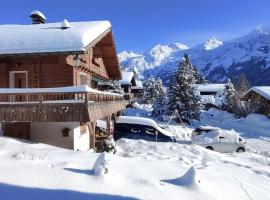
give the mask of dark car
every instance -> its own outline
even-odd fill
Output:
[[[162,128],[156,124],[153,120],[145,118],[137,117],[131,117],[121,116],[120,119],[116,120],[115,127],[114,139],[117,140],[121,138],[136,139],[142,139],[147,141],[166,142],[174,142],[175,140],[172,134],[168,131]]]

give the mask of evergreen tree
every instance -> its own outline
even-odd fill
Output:
[[[162,119],[162,116],[167,114],[167,99],[165,91],[162,84],[162,81],[159,77],[156,83],[157,92],[158,90],[159,92],[156,100],[154,101],[153,106],[152,116],[159,119]]]
[[[195,81],[196,79],[195,84],[202,84],[206,83],[206,80],[205,79],[200,72],[196,66],[193,66]]]
[[[195,84],[202,84],[206,83],[206,81],[204,77],[202,75],[199,70],[196,66],[192,64],[187,54],[184,55],[184,56],[187,61],[193,69],[194,71]]]
[[[230,112],[234,112],[234,110],[236,107],[235,101],[236,95],[235,89],[233,84],[232,83],[230,79],[228,79],[225,87],[225,108]]]
[[[195,72],[193,67],[187,55],[185,55],[182,61],[179,66],[177,71],[172,78],[170,85],[168,108],[169,113],[172,114],[176,108],[182,120],[189,123],[193,119],[198,119],[202,108],[200,97],[195,84],[196,83]]]
[[[236,83],[235,88],[240,95],[242,95],[249,90],[250,86],[250,82],[249,81],[245,75],[246,74],[241,73],[243,74],[240,74],[238,81]]]
[[[149,104],[153,104],[159,97],[161,93],[164,93],[164,89],[162,84],[162,80],[159,77],[155,79],[156,78],[151,77],[146,81],[144,83],[144,94],[142,98],[142,101],[145,103]]]

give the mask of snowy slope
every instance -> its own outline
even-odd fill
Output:
[[[270,85],[270,27],[260,27],[253,30],[248,35],[228,41],[222,42],[213,37],[204,43],[189,49],[185,48],[172,48],[173,45],[158,45],[148,52],[134,56],[128,56],[121,60],[121,65],[125,68],[131,69],[136,68],[143,77],[146,78],[150,76],[160,76],[166,84],[175,70],[176,70],[183,53],[188,53],[190,56],[194,64],[198,66],[208,80],[215,82],[223,82],[228,78],[235,79],[242,73],[246,74],[253,85]]]
[[[87,152],[76,152],[53,147],[41,144],[35,144],[2,137],[0,144],[5,144],[0,153],[0,192],[2,199],[24,199],[55,200],[64,199],[69,200],[82,199],[167,199],[180,199],[189,200],[200,199],[204,200],[229,199],[245,200],[249,198],[259,200],[266,200],[270,199],[269,195],[270,171],[265,162],[265,157],[254,153],[234,154],[224,154],[208,151],[198,146],[172,143],[160,143],[122,139],[117,142],[118,148],[118,154],[110,156]],[[96,171],[98,165],[95,160],[101,161],[106,156],[106,165],[109,170],[107,174]]]

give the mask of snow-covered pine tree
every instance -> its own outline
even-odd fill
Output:
[[[235,89],[233,84],[232,83],[230,79],[228,79],[225,87],[225,106],[226,110],[230,112],[234,112],[234,110],[236,106],[235,97],[236,99],[235,93]]]
[[[194,71],[195,83],[196,84],[202,84],[206,83],[206,81],[204,77],[202,75],[198,69],[195,65],[192,65]]]
[[[162,81],[160,78],[158,78],[155,87],[157,91],[159,91],[158,95],[156,99],[153,103],[153,107],[152,116],[161,120],[162,120],[162,116],[167,114],[167,100],[166,93],[163,86]]]
[[[169,94],[168,110],[171,115],[175,110],[177,110],[182,120],[189,123],[193,119],[198,119],[202,108],[203,107],[201,102],[199,93],[197,92],[196,85],[195,72],[193,67],[187,55],[185,55],[182,61],[179,66],[177,71],[172,78],[169,89],[170,89]]]
[[[240,95],[242,95],[249,90],[250,86],[251,85],[249,81],[245,75],[246,74],[241,73],[243,74],[240,74],[238,81],[236,81],[235,88]]]
[[[163,89],[162,81],[159,77],[157,78],[152,77],[145,81],[144,84],[144,94],[142,98],[142,101],[145,103],[149,104],[153,104],[158,98],[160,94],[160,93],[164,92],[164,87]]]

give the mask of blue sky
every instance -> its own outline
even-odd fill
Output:
[[[46,16],[49,22],[61,21],[66,18],[70,21],[105,20],[110,20],[112,24],[116,42],[117,50],[121,51],[125,49],[137,51],[144,51],[149,49],[159,43],[163,44],[177,42],[181,42],[191,46],[201,43],[215,35],[218,39],[225,40],[230,39],[247,33],[252,29],[260,25],[270,25],[270,0],[72,0],[1,0],[1,5],[0,24],[16,23],[21,24],[26,24],[30,23],[29,13],[33,10],[37,9],[43,12]]]

